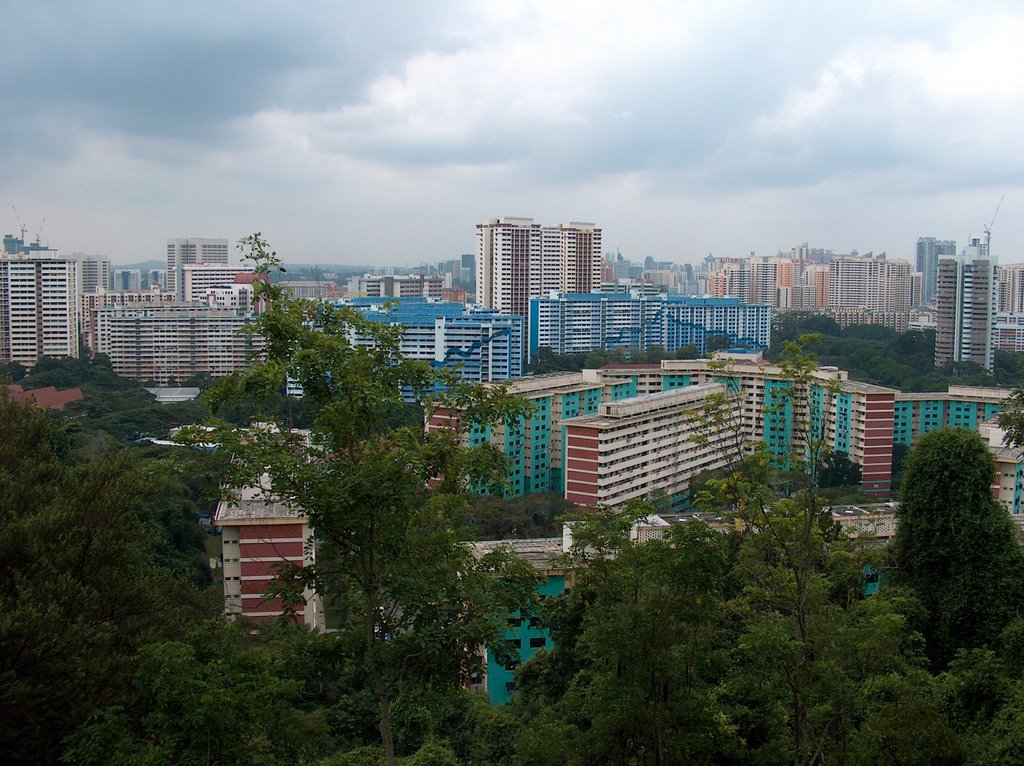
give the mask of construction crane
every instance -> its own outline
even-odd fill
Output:
[[[995,212],[989,224],[983,227],[985,236],[986,254],[990,255],[990,245],[991,231],[1001,206],[1002,202],[1006,195],[1001,195],[1000,199],[995,210]]]
[[[19,226],[20,233],[20,237],[23,244],[24,242],[27,229],[23,223],[17,210],[15,205],[12,204],[11,206],[14,213]]]
[[[35,237],[35,244],[40,245],[41,232],[46,221],[46,217],[43,218],[37,230]]]

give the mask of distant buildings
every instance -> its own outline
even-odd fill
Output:
[[[957,253],[957,242],[949,240],[938,240],[933,237],[922,237],[917,240],[916,255],[916,271],[922,275],[922,302],[918,305],[931,304],[935,300],[937,291],[938,261],[943,258],[955,257]]]
[[[368,275],[350,278],[347,292],[356,297],[379,298],[420,298],[441,299],[446,286],[444,277],[419,274],[410,275]]]
[[[708,352],[707,339],[716,336],[727,338],[727,346],[738,346],[753,350],[764,349],[770,345],[771,313],[768,304],[748,305],[735,298],[642,296],[625,294],[553,294],[531,300],[529,355],[534,359],[539,348],[548,348],[558,354],[584,353],[598,349],[632,348],[646,350],[654,345],[673,353],[684,346],[693,346],[700,356]]]
[[[828,289],[829,293],[828,308],[833,309],[842,309],[856,308],[887,312],[908,312],[911,306],[912,284],[912,274],[909,262],[902,260],[885,260],[884,255],[879,258],[851,255],[834,258],[829,265]]]
[[[518,423],[469,428],[466,444],[492,443],[500,447],[510,461],[509,494],[558,491],[575,503],[619,508],[632,499],[648,497],[653,490],[664,491],[675,508],[687,507],[690,480],[700,471],[722,466],[724,440],[733,439],[732,449],[743,450],[750,441],[763,441],[772,457],[782,466],[807,448],[803,432],[794,424],[797,402],[807,402],[810,419],[820,427],[828,446],[862,467],[862,490],[885,499],[891,492],[894,390],[849,380],[845,372],[827,367],[817,369],[807,390],[795,390],[793,381],[780,367],[750,358],[737,358],[725,373],[705,360],[664,360],[659,367],[623,365],[577,373],[558,373],[520,378],[510,388],[533,404],[531,414]],[[701,429],[698,415],[711,393],[721,393],[723,385],[734,395],[729,423],[702,429],[708,441],[696,438]],[[427,428],[445,428],[459,413],[436,412]]]
[[[92,294],[109,290],[111,274],[111,263],[105,256],[93,255],[87,255],[83,253],[74,253],[73,257],[79,261],[79,268],[81,284],[81,293],[86,294]]]
[[[255,319],[251,309],[211,308],[198,304],[174,302],[165,304],[155,303],[108,304],[98,309],[96,315],[96,351],[107,355],[115,372],[125,377],[166,387],[172,380],[179,383],[197,373],[220,376],[243,370],[250,365],[262,346],[262,339],[258,336],[248,337],[244,330]]]
[[[997,295],[996,290],[996,266],[987,256],[987,246],[975,238],[962,255],[952,258],[941,258],[938,263],[936,311],[935,365],[941,366],[954,362],[967,361],[976,363],[991,372],[994,367],[994,347],[993,338],[996,322]]]
[[[182,270],[186,265],[201,264],[228,264],[229,260],[228,239],[193,238],[184,239],[167,239],[167,287],[178,296],[178,300],[184,300]]]
[[[404,332],[401,344],[401,353],[405,358],[426,361],[437,367],[455,368],[464,380],[476,382],[490,382],[521,377],[524,348],[524,323],[521,317],[504,315],[494,311],[469,307],[461,303],[431,302],[422,298],[401,300],[387,308],[381,299],[357,298],[347,302],[372,321],[404,326]],[[371,340],[353,332],[353,343],[367,344]]]
[[[553,291],[577,293],[599,292],[602,284],[602,231],[592,223],[573,222],[547,227],[534,223],[532,218],[489,218],[477,226],[476,285],[476,302],[482,306],[524,318],[528,316],[530,299],[548,294]]]
[[[180,269],[181,287],[179,294],[179,300],[190,302],[204,300],[207,290],[214,288],[235,284],[239,275],[248,275],[254,273],[254,267],[250,265],[206,264],[187,264]]]
[[[0,258],[0,362],[14,362],[30,367],[41,357],[77,357],[79,353],[79,263],[75,258],[62,258],[57,251],[39,247],[20,247],[21,241],[9,236],[5,239],[5,252]]]

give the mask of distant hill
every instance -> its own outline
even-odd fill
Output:
[[[148,260],[145,261],[127,264],[111,264],[111,270],[129,270],[136,269],[142,271],[162,269],[166,268],[166,260]]]

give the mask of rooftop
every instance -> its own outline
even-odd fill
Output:
[[[541,538],[481,541],[470,543],[471,549],[478,558],[498,549],[505,548],[517,557],[529,563],[537,569],[550,569],[557,568],[552,562],[563,554],[563,537],[554,538]]]

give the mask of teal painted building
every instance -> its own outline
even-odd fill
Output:
[[[485,691],[493,705],[501,705],[508,702],[515,690],[517,669],[539,652],[552,649],[553,644],[549,631],[532,623],[530,616],[516,612],[509,617],[504,628],[504,640],[515,656],[511,662],[500,663],[492,651],[484,650],[484,674],[470,687]],[[541,599],[559,595],[567,589],[568,571],[558,566],[555,561],[563,552],[563,541],[561,537],[520,540],[490,541],[473,543],[474,551],[480,555],[502,547],[507,548],[515,555],[529,562],[543,574],[545,579],[536,589]]]
[[[945,428],[963,428],[977,432],[983,423],[1001,412],[1011,391],[1007,389],[961,386],[950,386],[947,392],[919,393],[896,393],[893,438],[894,443],[909,446],[922,434]]]

